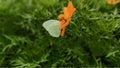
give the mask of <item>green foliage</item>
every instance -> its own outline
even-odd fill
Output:
[[[51,37],[48,33],[42,26],[43,22],[44,22],[51,19],[56,19],[59,14],[63,13],[63,7],[67,5],[68,1],[69,0],[0,0],[0,67],[4,67],[27,68],[47,68],[52,67],[50,68],[65,67],[71,67],[75,68],[84,67],[119,67],[120,65],[120,12],[120,4],[115,5],[111,5],[107,4],[106,0],[72,0],[73,3],[77,10],[72,18],[70,25],[67,27],[66,32],[64,37],[55,38]]]

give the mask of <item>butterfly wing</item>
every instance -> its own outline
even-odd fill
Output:
[[[43,26],[48,32],[52,37],[59,37],[61,32],[60,28],[59,30],[60,24],[61,23],[57,20],[47,20],[49,21],[45,21],[43,24]]]

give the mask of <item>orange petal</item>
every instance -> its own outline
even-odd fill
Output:
[[[67,7],[64,7],[64,18],[67,19],[69,18],[68,10]]]
[[[71,1],[70,0],[67,7],[64,7],[64,13],[63,17],[64,15],[63,19],[61,21],[60,17],[61,19],[62,17],[63,16],[58,17],[60,22],[61,22],[61,27],[60,25],[61,32],[61,36],[64,36],[66,27],[69,23],[74,12],[75,12],[76,8],[75,9]]]
[[[76,7],[75,9],[71,1],[70,0],[67,7],[64,7],[64,18],[66,19],[71,18],[76,9]]]
[[[61,25],[60,23],[60,29],[63,29],[61,28],[64,23],[65,25],[65,20],[60,20]]]
[[[62,25],[61,25],[60,29],[62,29],[66,27],[69,23],[71,19],[69,19]]]
[[[61,35],[62,36],[64,36],[66,27],[63,29],[62,28]]]
[[[109,4],[114,4],[112,5],[117,4],[120,2],[119,0],[118,0],[107,0],[108,5]]]
[[[64,14],[60,14],[58,17],[59,21],[60,20],[64,19]]]
[[[70,19],[70,16],[71,18],[76,9],[74,7],[71,1],[69,1],[67,8],[68,14]]]

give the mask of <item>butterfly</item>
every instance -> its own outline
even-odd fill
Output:
[[[43,25],[43,26],[48,32],[52,37],[57,37],[61,36],[59,35],[64,36],[66,27],[69,25],[71,18],[76,9],[76,7],[75,9],[71,1],[70,0],[67,7],[64,7],[63,11],[64,9],[64,13],[59,15],[58,18],[58,20],[49,20],[44,22]]]
[[[49,21],[45,21],[43,24],[43,26],[48,32],[52,37],[59,37],[61,32],[60,28],[59,30],[60,25],[60,21],[56,20],[47,20]]]

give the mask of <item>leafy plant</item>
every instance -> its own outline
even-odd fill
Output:
[[[51,37],[48,33],[42,26],[43,22],[44,22],[51,19],[57,19],[58,15],[62,13],[63,13],[63,7],[67,5],[68,1],[69,0],[44,0],[46,1],[40,0],[0,0],[0,67],[7,67],[24,68],[22,67],[31,68],[45,68],[52,67],[50,68],[65,67],[71,67],[75,68],[84,67],[119,67],[120,61],[120,52],[119,54],[120,48],[120,11],[119,6],[120,4],[115,5],[111,5],[107,4],[106,0],[72,0],[73,3],[76,8],[76,12],[72,18],[70,25],[67,27],[65,36],[63,37],[55,38]]]

